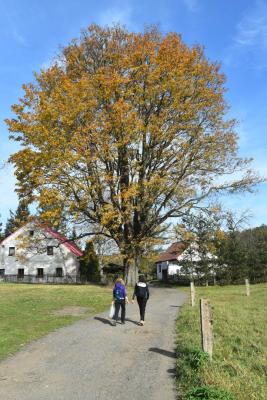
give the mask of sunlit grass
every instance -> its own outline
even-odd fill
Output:
[[[27,343],[44,335],[51,331],[92,314],[95,314],[108,308],[112,297],[110,288],[91,285],[76,286],[68,285],[35,285],[16,284],[0,283],[0,359],[15,352]],[[63,316],[53,315],[52,311],[72,306],[87,307],[86,313],[80,316],[75,316],[67,315]]]
[[[178,340],[178,351],[179,355],[177,371],[179,376],[178,383],[179,391],[183,393],[185,399],[187,390],[193,386],[203,386],[208,385],[225,390],[231,393],[239,400],[265,400],[267,391],[267,309],[266,305],[267,297],[267,284],[251,285],[251,296],[246,298],[244,286],[213,287],[196,288],[198,298],[209,298],[214,308],[214,353],[212,363],[205,362],[198,373],[190,370],[189,366],[185,364],[184,360],[190,352],[201,349],[200,340],[199,306],[193,308],[186,304],[177,322]]]

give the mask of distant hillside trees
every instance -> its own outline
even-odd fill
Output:
[[[247,229],[240,233],[241,242],[243,243],[246,254],[246,262],[247,266],[248,276],[251,282],[255,282],[267,281],[267,226],[265,225],[251,229]]]
[[[207,281],[211,282],[213,280],[222,284],[239,283],[243,283],[245,278],[249,278],[251,282],[263,282],[267,281],[267,226],[265,225],[250,229],[243,229],[248,219],[245,214],[238,218],[230,212],[210,214],[206,212],[200,212],[195,214],[185,216],[182,220],[180,224],[175,227],[176,237],[180,240],[184,241],[188,246],[188,257],[183,262],[183,273],[191,279],[194,275],[198,281],[203,283]],[[198,262],[193,261],[195,256],[195,248],[199,258]]]
[[[217,250],[219,266],[217,274],[218,280],[223,283],[239,283],[243,282],[244,278],[249,278],[252,283],[261,282],[265,282],[267,279],[267,226],[265,225],[251,229],[247,229],[243,230],[234,228],[234,225],[230,225],[228,230],[225,234]]]

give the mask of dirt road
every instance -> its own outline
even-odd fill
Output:
[[[175,319],[186,296],[179,289],[159,288],[151,288],[151,297],[147,305],[146,322],[144,327],[136,325],[139,318],[137,304],[127,306],[126,324],[113,327],[105,314],[100,315],[86,319],[52,333],[28,346],[14,356],[0,363],[0,399],[7,400],[113,400],[117,399],[146,400],[175,400],[176,396],[174,381],[175,357],[175,331]]]

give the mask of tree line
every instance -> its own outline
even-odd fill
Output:
[[[244,227],[247,223],[247,217],[244,213],[241,217],[234,216],[232,212],[219,212],[217,210],[213,213],[202,212],[185,216],[175,228],[176,237],[184,242],[187,247],[187,257],[182,263],[183,267],[182,272],[189,280],[193,278],[201,282],[211,282],[224,284],[235,283],[244,283],[244,278],[249,278],[251,282],[266,282],[267,278],[267,226],[263,225],[249,229]],[[196,253],[199,259],[195,262]]]
[[[198,280],[204,282],[216,282],[222,284],[243,283],[244,278],[249,278],[252,283],[266,282],[267,278],[267,226],[263,225],[252,228],[243,228],[247,221],[246,215],[237,218],[230,211],[224,214],[215,209],[211,212],[203,212],[187,215],[182,218],[179,224],[175,226],[175,238],[184,242],[188,249],[188,258],[182,262],[183,267],[182,275],[190,279],[194,276]],[[100,282],[100,268],[99,255],[96,251],[97,241],[95,237],[95,244],[93,240],[86,241],[80,271],[81,275],[86,281]],[[20,202],[15,211],[10,210],[10,215],[3,230],[0,222],[0,241],[29,221],[31,217],[27,204]],[[155,272],[155,264],[159,253],[164,250],[157,246],[143,254],[140,260],[139,272],[145,273],[152,277]],[[196,244],[199,257],[198,263],[192,261],[195,250],[193,246],[190,251],[191,244]],[[73,231],[69,238],[73,240],[77,239],[77,234]]]

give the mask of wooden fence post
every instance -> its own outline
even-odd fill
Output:
[[[194,282],[190,282],[190,286],[191,298],[191,306],[194,307],[195,305],[195,289]]]
[[[200,309],[201,327],[202,343],[202,347],[203,351],[209,354],[210,359],[212,359],[213,343],[213,317],[211,305],[209,300],[207,299],[200,299]]]
[[[246,296],[250,296],[250,287],[249,280],[247,279],[245,279],[246,289]]]

